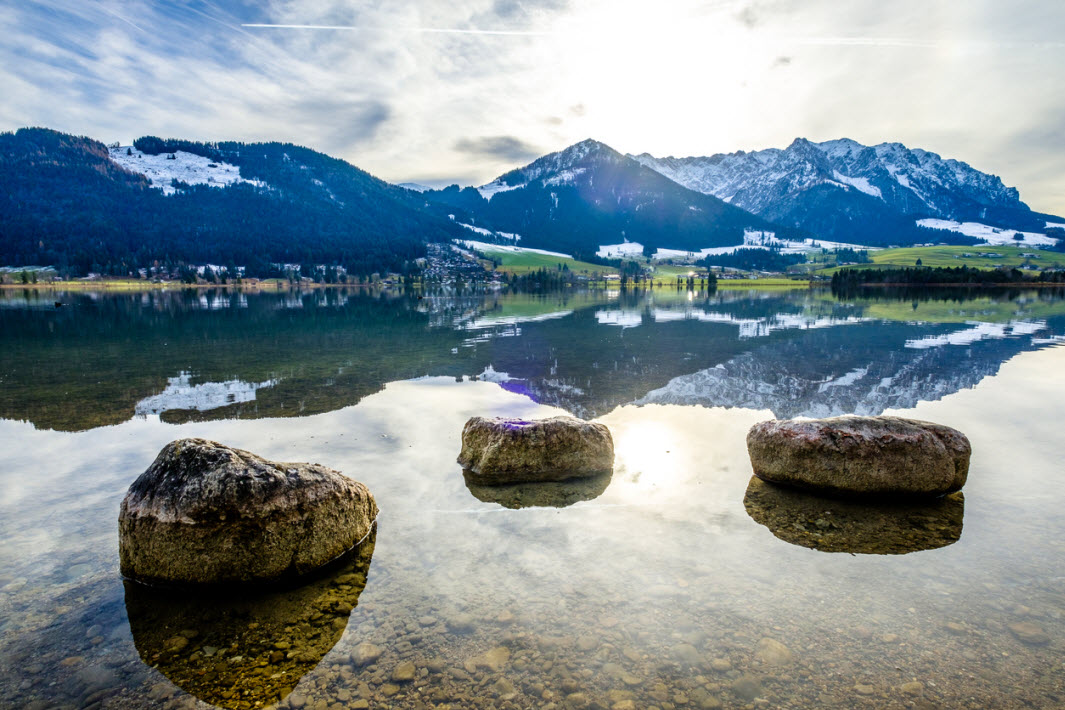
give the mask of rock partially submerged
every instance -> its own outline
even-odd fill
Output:
[[[467,488],[474,497],[484,502],[498,504],[510,509],[518,509],[534,507],[547,507],[564,508],[579,502],[593,500],[602,494],[611,483],[612,473],[598,474],[590,477],[558,481],[496,485],[479,485],[469,480],[468,471],[465,475]]]
[[[854,554],[902,554],[945,547],[958,541],[962,533],[964,512],[964,493],[958,492],[932,499],[899,499],[873,504],[865,501],[829,498],[799,490],[781,487],[752,476],[743,501],[748,515],[756,522],[767,527],[774,536],[788,543],[825,552],[840,552]]]
[[[747,446],[755,475],[764,480],[821,493],[857,496],[941,496],[961,489],[967,478],[971,448],[968,439],[955,429],[934,423],[893,417],[842,416],[830,419],[767,421],[753,426],[747,436]]]
[[[379,510],[366,486],[318,464],[271,462],[248,452],[198,438],[173,441],[163,449],[150,467],[133,483],[121,505],[119,520],[121,573],[128,578],[151,583],[239,583],[280,580],[304,575],[343,555],[369,534]]]
[[[125,603],[134,645],[145,664],[151,666],[184,691],[214,706],[236,710],[273,705],[290,693],[304,675],[313,670],[341,638],[365,586],[375,544],[375,531],[352,552],[289,588],[273,586],[266,590],[222,589],[214,587],[180,588],[161,588],[125,581]]]
[[[612,471],[614,455],[612,436],[606,426],[570,417],[559,416],[541,420],[472,417],[465,425],[462,434],[462,449],[457,461],[463,466],[468,483],[492,485],[566,480],[605,474]]]

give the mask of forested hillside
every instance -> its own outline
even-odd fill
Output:
[[[64,272],[122,274],[155,264],[207,263],[245,266],[249,275],[267,275],[276,263],[340,265],[355,274],[408,270],[413,260],[425,254],[425,242],[449,240],[463,231],[446,218],[427,213],[418,194],[383,182],[341,160],[291,144],[194,143],[149,137],[136,140],[135,147],[149,155],[182,151],[239,166],[241,178],[258,181],[221,187],[176,184],[177,193],[166,196],[143,176],[117,166],[103,143],[46,129],[33,128],[0,134],[0,265],[54,265]]]

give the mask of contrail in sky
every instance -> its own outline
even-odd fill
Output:
[[[802,44],[817,46],[860,47],[876,47],[930,49],[963,46],[978,49],[986,49],[996,47],[1008,47],[1044,49],[1055,49],[1065,47],[1064,42],[1015,42],[1001,41],[979,42],[966,41],[954,42],[937,39],[923,39],[899,37],[791,37],[790,41]],[[449,28],[402,27],[396,28],[365,26],[247,23],[240,26],[246,28],[385,32],[393,31],[429,34],[444,34],[498,36],[547,36],[559,34],[555,32],[520,30],[496,30]]]
[[[943,47],[961,47],[977,49],[1008,48],[1024,48],[1051,49],[1065,47],[1065,43],[1061,42],[980,41],[963,40],[922,39],[899,37],[795,37],[790,40],[802,44],[825,46],[858,47],[927,48],[931,49]]]
[[[464,29],[454,28],[393,28],[325,25],[266,24],[249,23],[240,26],[248,28],[287,29],[327,30],[354,31],[384,31],[394,29],[399,31],[432,34],[492,35],[501,36],[544,36],[551,33],[537,31]]]

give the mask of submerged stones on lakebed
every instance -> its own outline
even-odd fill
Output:
[[[960,492],[929,500],[896,500],[874,504],[868,501],[828,498],[798,490],[777,486],[752,476],[744,498],[746,511],[754,521],[766,527],[778,538],[789,543],[825,552],[841,552],[857,554],[901,554],[944,547],[957,542],[962,532],[964,509],[964,495]]]
[[[937,497],[960,490],[967,478],[971,448],[968,440],[961,432],[946,426],[929,422],[893,417],[842,416],[828,419],[768,421],[753,425],[747,436],[747,445],[754,474],[763,480],[820,493],[860,497]]]
[[[167,444],[150,467],[131,485],[122,503],[119,517],[120,563],[122,575],[141,582],[169,584],[202,584],[268,582],[294,578],[317,569],[346,553],[370,533],[379,509],[366,486],[318,464],[272,462],[248,452],[203,439],[184,439]]]
[[[143,662],[155,668],[184,691],[214,706],[239,709],[269,706],[285,697],[298,683],[301,677],[313,669],[341,638],[365,585],[374,549],[376,530],[359,546],[325,568],[301,580],[300,586],[252,592],[212,587],[181,589],[152,587],[127,580],[125,584],[125,603],[134,644]]]
[[[611,434],[605,425],[564,416],[539,420],[473,417],[465,424],[462,434],[462,448],[457,461],[463,466],[467,482],[482,486],[557,481],[607,474],[613,470],[614,450]]]

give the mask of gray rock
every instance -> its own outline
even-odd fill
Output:
[[[383,653],[383,649],[369,642],[364,642],[356,646],[351,655],[352,661],[356,667],[361,667],[375,662]]]
[[[318,464],[271,462],[248,452],[201,439],[185,439],[172,442],[163,449],[150,467],[132,484],[121,505],[119,524],[121,572],[127,577],[147,582],[180,583],[230,583],[285,579],[305,574],[342,555],[368,535],[379,510],[367,487]]]
[[[689,666],[696,667],[702,663],[702,658],[697,649],[693,646],[689,644],[680,644],[672,648],[672,656],[682,663]]]
[[[463,466],[468,483],[492,485],[528,482],[559,481],[608,473],[612,471],[614,455],[612,436],[605,425],[568,417],[561,416],[540,420],[470,418],[462,433],[462,449],[457,461]]]
[[[750,674],[746,674],[732,681],[731,687],[732,691],[741,699],[749,701],[754,700],[761,692],[761,683],[758,677]]]
[[[476,621],[474,617],[467,613],[457,613],[445,620],[449,631],[453,633],[461,634],[470,633],[475,629]]]
[[[939,496],[962,489],[967,477],[971,448],[967,437],[952,428],[928,422],[892,417],[843,416],[830,419],[769,421],[756,424],[747,434],[747,445],[755,475],[764,480],[823,493],[865,496],[890,495]]]

